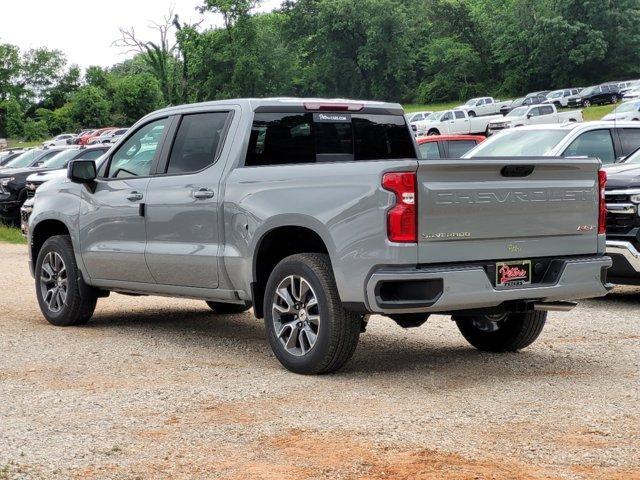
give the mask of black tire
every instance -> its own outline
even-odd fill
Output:
[[[589,108],[591,106],[591,102],[589,100],[585,100],[582,102],[582,106],[585,108]]]
[[[269,343],[275,355],[284,367],[293,372],[301,374],[323,374],[336,371],[346,364],[356,349],[362,324],[362,316],[344,309],[340,301],[328,254],[305,253],[290,256],[279,262],[272,272],[266,286],[264,300],[264,319]],[[291,276],[303,278],[308,284],[317,302],[317,307],[302,306],[305,311],[305,317],[311,318],[311,307],[319,318],[315,343],[304,354],[296,355],[287,350],[278,336],[274,319],[274,310],[273,306],[277,288]],[[301,334],[298,334],[294,345],[302,345]],[[298,311],[302,320],[302,309]],[[291,336],[295,333],[292,328]]]
[[[493,352],[510,352],[522,349],[532,344],[539,336],[546,322],[547,312],[543,311],[533,311],[524,313],[513,313],[507,314],[498,321],[491,323],[492,317],[472,317],[462,316],[454,318],[461,333],[470,344],[479,350]],[[478,327],[484,323],[488,325],[498,324],[496,329],[491,331],[486,328]]]
[[[476,117],[476,113],[473,110],[471,111],[468,112],[468,117]]]
[[[250,309],[250,306],[245,304],[235,304],[207,301],[206,303],[210,308],[213,311],[218,314],[239,314],[245,312]]]
[[[440,132],[436,129],[430,129],[427,134],[427,136],[429,136],[440,135]]]
[[[77,267],[72,243],[70,237],[66,235],[59,235],[47,239],[39,252],[35,268],[35,278],[36,296],[41,310],[45,318],[52,324],[58,326],[75,326],[87,323],[93,315],[97,301],[97,296],[93,288],[85,284]],[[57,311],[53,310],[45,299],[45,294],[41,281],[44,275],[43,270],[43,263],[49,254],[55,254],[60,256],[64,264],[66,275],[66,297],[61,308]]]

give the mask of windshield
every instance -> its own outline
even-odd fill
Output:
[[[584,89],[580,92],[580,95],[587,95],[592,94],[596,87],[591,86]]]
[[[48,169],[61,169],[66,167],[69,161],[77,155],[78,151],[76,148],[71,150],[66,150],[59,153],[48,159],[44,163],[44,167]]]
[[[547,98],[558,98],[562,96],[563,95],[563,91],[561,90],[557,91],[554,91],[547,95]]]
[[[425,120],[430,121],[439,121],[440,117],[446,112],[442,111],[440,112],[435,112],[426,117]]]
[[[477,100],[478,99],[473,99],[469,100],[469,101],[465,103],[465,105],[470,106],[474,106],[476,104]]]
[[[637,150],[627,157],[623,162],[625,164],[640,164],[640,149],[637,149]]]
[[[640,102],[629,102],[631,103],[626,103],[622,104],[615,109],[613,113],[624,113],[634,111],[638,111],[640,108]]]
[[[511,111],[505,116],[508,117],[519,117],[524,116],[526,112],[528,109],[528,107],[517,107]]]
[[[543,156],[547,154],[569,133],[569,130],[552,130],[548,129],[542,130],[507,130],[484,142],[469,152],[464,158],[481,157],[489,157],[494,156],[498,157],[511,156]]]
[[[12,160],[5,165],[5,168],[20,168],[29,167],[36,158],[42,154],[43,150],[32,150],[25,152]]]

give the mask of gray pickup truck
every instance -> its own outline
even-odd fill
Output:
[[[598,160],[582,158],[483,158],[444,160],[418,160],[414,141],[399,104],[317,99],[241,99],[173,107],[150,114],[134,125],[97,166],[93,161],[76,160],[69,165],[67,178],[48,181],[38,189],[28,229],[29,249],[38,302],[46,319],[56,326],[81,325],[91,318],[98,299],[112,292],[202,299],[217,314],[240,313],[252,307],[256,317],[264,318],[268,339],[276,357],[286,368],[299,373],[323,373],[337,370],[349,360],[372,312],[388,316],[404,328],[422,325],[431,313],[451,315],[466,340],[479,349],[496,352],[521,350],[539,336],[549,310],[571,308],[569,300],[606,295],[608,288],[605,277],[612,260],[605,256],[603,176]]]

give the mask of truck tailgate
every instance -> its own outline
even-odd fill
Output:
[[[596,254],[598,244],[598,173],[600,162],[594,159],[542,158],[474,158],[454,160],[420,160],[418,170],[418,222],[419,240],[418,257],[419,263],[440,263],[469,261],[523,259],[561,255]]]

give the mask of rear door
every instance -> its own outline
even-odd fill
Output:
[[[438,263],[530,258],[572,254],[592,254],[597,252],[598,188],[597,182],[599,162],[593,159],[521,158],[475,158],[466,160],[420,160],[418,171],[419,263]]]
[[[220,238],[218,208],[220,204],[220,181],[225,164],[223,153],[224,141],[233,112],[228,109],[183,115],[179,120],[173,143],[168,142],[165,160],[158,165],[158,170],[149,182],[146,200],[146,227],[147,231],[146,262],[155,281],[160,284],[190,287],[213,288],[218,287],[218,262]]]
[[[469,120],[467,115],[464,111],[458,110],[453,111],[454,117],[454,122],[451,127],[450,133],[455,134],[464,134],[469,133]]]

